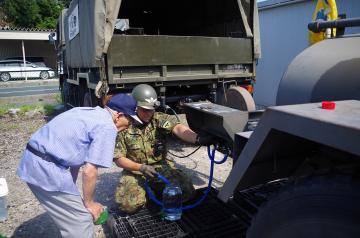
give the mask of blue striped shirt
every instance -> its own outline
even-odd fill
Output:
[[[99,167],[111,167],[113,158],[117,129],[108,110],[98,107],[94,108],[81,107],[72,109],[61,114],[56,117],[33,134],[28,143],[35,149],[43,153],[50,155],[66,167],[77,167],[81,166],[86,162],[91,163]],[[38,157],[27,150],[25,150],[17,170],[17,174],[20,178],[28,183],[38,186],[48,191],[59,191],[76,195],[79,195],[79,191],[73,181],[70,171],[63,167],[44,160]]]

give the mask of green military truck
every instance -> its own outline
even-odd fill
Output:
[[[235,85],[235,96],[228,96],[232,99],[243,93],[251,92],[255,77],[255,66],[260,54],[258,15],[256,0],[204,0],[198,1],[184,0],[180,1],[150,0],[110,0],[106,1],[86,0],[74,0],[60,16],[57,29],[57,42],[60,85],[67,106],[86,106],[98,104],[105,95],[120,92],[128,92],[139,83],[148,83],[156,89],[162,104],[197,101],[206,99],[220,103],[226,98],[227,89]]]
[[[359,85],[360,35],[339,35],[335,38],[323,40],[309,47],[294,58],[281,79],[277,95],[277,106],[267,108],[261,117],[256,127],[249,128],[253,112],[247,112],[209,102],[199,102],[185,103],[184,108],[189,126],[196,132],[205,132],[215,137],[219,146],[228,146],[233,160],[233,166],[223,185],[218,188],[211,187],[212,173],[224,161],[220,158],[215,161],[209,149],[211,162],[208,188],[196,190],[198,196],[192,202],[183,204],[183,213],[181,219],[175,222],[163,221],[161,213],[150,206],[130,216],[114,210],[108,223],[112,230],[114,236],[119,238],[146,237],[227,238],[231,237],[262,238],[337,238],[341,237],[352,238],[360,237],[360,91]],[[336,27],[338,32],[346,27],[360,26],[360,18],[310,23],[309,28],[317,32]],[[203,200],[199,200],[204,194],[208,196]]]

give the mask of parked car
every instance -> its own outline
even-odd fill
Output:
[[[31,63],[41,67],[46,67],[45,61],[43,57],[35,56],[26,56],[25,59],[27,61],[31,62]],[[23,61],[23,56],[12,56],[14,57],[8,57],[2,59],[4,60],[18,60]]]
[[[20,60],[3,60],[1,61],[0,62],[0,80],[3,81],[9,81],[10,79],[21,78],[34,78],[47,79],[53,77],[54,77],[55,73],[53,69],[46,67],[41,67],[26,61],[24,66],[24,62]]]

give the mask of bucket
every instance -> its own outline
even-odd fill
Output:
[[[7,218],[8,214],[7,207],[7,203],[8,187],[5,178],[0,178],[0,221],[5,221]]]

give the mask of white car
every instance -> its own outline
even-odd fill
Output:
[[[23,61],[19,60],[4,60],[0,61],[0,80],[3,81],[9,81],[10,79],[23,78],[27,77],[28,78],[34,78],[47,79],[55,76],[55,73],[53,69],[46,67],[42,67],[31,63],[27,61],[25,61],[25,66]]]

